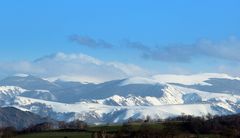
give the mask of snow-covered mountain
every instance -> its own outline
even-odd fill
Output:
[[[205,73],[206,74],[186,75],[157,75],[149,77],[134,77],[121,80],[115,80],[98,84],[73,82],[59,81],[51,82],[34,76],[21,74],[8,77],[0,81],[0,106],[12,106],[25,111],[29,111],[35,113],[44,117],[48,116],[58,120],[70,121],[75,119],[79,119],[91,123],[96,123],[119,122],[125,121],[130,118],[137,119],[145,119],[148,115],[153,119],[159,119],[186,114],[200,116],[210,114],[216,114],[220,115],[240,113],[240,79],[238,78],[229,76],[225,74]]]

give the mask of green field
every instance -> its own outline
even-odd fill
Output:
[[[72,138],[91,138],[91,135],[93,134],[86,132],[44,132],[40,133],[35,133],[23,135],[19,135],[14,138],[65,138],[63,137]],[[200,135],[199,138],[220,138],[220,136],[216,135]]]
[[[91,133],[81,132],[44,132],[40,133],[35,133],[23,135],[19,135],[14,138],[65,138],[63,137],[72,138],[91,138]]]
[[[15,137],[16,138],[65,138],[63,137],[72,138],[91,138],[91,133],[81,132],[44,132],[40,133],[36,133],[24,135],[20,135]],[[200,135],[199,138],[220,138],[220,136],[216,135]]]
[[[114,133],[116,134],[117,132],[124,131],[128,130],[132,132],[140,132],[138,131],[142,129],[141,127],[143,127],[141,124],[137,123],[131,123],[131,125],[124,128],[122,125],[116,125],[98,126],[94,126],[88,127],[86,131],[82,132],[64,132],[57,130],[59,131],[46,132],[34,133],[17,135],[15,138],[66,138],[91,138],[93,133],[103,131],[109,134]],[[152,124],[150,123],[144,126],[144,128],[148,128],[145,130],[161,130],[164,128],[164,124],[154,123]],[[206,135],[198,135],[198,137],[201,138],[218,138],[221,136],[208,134]],[[187,135],[181,135],[186,133],[183,132],[178,134],[181,134],[177,136],[180,138],[185,138],[186,136]],[[196,137],[197,135],[191,135],[191,134],[187,136],[193,136]]]
[[[108,133],[114,132],[118,131],[122,129],[122,125],[104,125],[102,126],[92,126],[88,128],[86,132],[44,132],[38,133],[24,134],[16,136],[15,138],[65,138],[63,137],[72,138],[91,138],[93,132],[102,131],[104,131]],[[132,131],[136,131],[140,129],[141,124],[137,123],[132,123],[131,128]],[[154,124],[149,126],[156,128],[160,128],[163,126],[160,124]]]

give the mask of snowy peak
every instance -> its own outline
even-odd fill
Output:
[[[18,91],[22,92],[26,90],[19,87],[13,86],[0,86],[0,91],[1,93],[5,93],[9,91]]]
[[[155,75],[151,77],[134,77],[126,79],[122,84],[122,85],[135,84],[157,84],[155,83],[163,84],[170,83],[188,85],[198,85],[196,84],[203,85],[212,85],[206,82],[204,82],[213,78],[220,79],[238,80],[240,81],[240,78],[236,77],[232,77],[226,74],[212,73],[201,73],[203,74],[185,75],[179,75],[167,74],[163,74]]]
[[[7,96],[8,96],[12,97],[20,94],[26,91],[26,90],[19,87],[13,86],[0,86],[0,100]]]
[[[25,89],[31,90],[40,89],[56,89],[58,86],[55,84],[41,78],[30,75],[22,74],[18,74],[16,75],[10,76],[0,81],[0,86],[16,86],[21,87]]]
[[[26,90],[19,87],[13,86],[0,86],[0,106],[8,104],[10,100],[19,95],[25,92]]]
[[[212,79],[210,78],[222,79],[239,80],[240,80],[240,78],[234,77],[232,77],[226,74],[212,73],[201,73],[203,74],[186,75],[169,75],[171,74],[163,75],[156,75],[152,77],[155,80],[159,82],[170,83],[176,83],[186,85],[193,85],[197,84],[204,85],[209,85],[211,84],[204,82],[206,81]]]

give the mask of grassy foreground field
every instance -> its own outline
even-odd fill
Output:
[[[63,137],[72,138],[91,138],[91,133],[83,132],[42,132],[40,133],[36,133],[21,135],[16,136],[15,138],[65,138]]]
[[[14,137],[15,138],[66,138],[64,137],[71,138],[92,138],[92,133],[84,132],[42,132],[40,133],[36,133],[21,135]],[[198,138],[224,138],[218,135],[199,135]]]
[[[92,133],[84,132],[43,132],[39,133],[35,133],[23,135],[16,136],[15,138],[66,138],[64,137],[71,138],[90,138],[92,137]],[[198,136],[198,138],[220,138],[220,136],[216,135],[202,135]]]
[[[94,132],[98,132],[103,131],[109,134],[113,133],[117,134],[116,133],[123,131],[128,131],[128,129],[132,132],[139,132],[139,131],[141,128],[141,124],[135,123],[130,125],[132,126],[131,127],[127,127],[127,130],[122,127],[124,126],[120,125],[101,126],[95,126],[87,127],[89,128],[85,131],[81,132],[64,132],[60,131],[44,132],[34,133],[17,135],[17,136],[13,138],[91,138]],[[182,138],[190,137],[207,138],[217,138],[221,136],[216,135],[194,135],[182,135],[182,137],[181,134],[177,137]],[[148,129],[153,130],[161,130],[165,127],[161,124],[148,124],[147,127]],[[119,136],[114,135],[117,137]],[[128,137],[130,138],[132,136]]]
[[[88,127],[86,131],[84,132],[63,132],[59,131],[45,132],[34,133],[28,134],[24,134],[18,135],[15,137],[13,138],[65,138],[63,137],[72,138],[91,138],[93,133],[103,131],[107,133],[114,133],[120,131],[122,129],[122,125],[104,125],[102,126],[92,126]],[[141,125],[142,124],[136,123],[132,123],[131,131],[138,131],[140,129]],[[160,124],[152,124],[151,127],[158,128],[162,128],[162,125]]]

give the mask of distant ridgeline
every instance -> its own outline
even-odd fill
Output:
[[[91,124],[118,123],[125,122],[130,119],[139,120],[137,119],[144,120],[148,116],[155,120],[161,119],[165,119],[169,117],[175,117],[183,114],[188,115],[201,116],[205,116],[209,114],[216,115],[225,115],[236,114],[240,112],[239,103],[240,105],[240,79],[238,78],[229,76],[225,74],[205,73],[206,74],[186,75],[157,75],[149,77],[133,77],[120,80],[115,80],[97,84],[66,81],[61,80],[51,81],[30,75],[25,75],[23,74],[10,76],[0,81],[0,107],[15,107],[23,111],[28,111],[39,115],[39,118],[51,118],[58,121],[64,121],[69,122],[73,120],[81,120]],[[29,117],[32,114],[28,113]],[[8,123],[15,123],[14,121]]]

